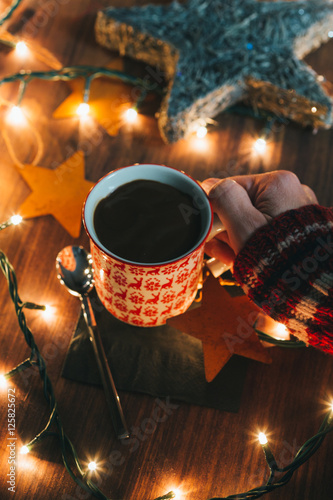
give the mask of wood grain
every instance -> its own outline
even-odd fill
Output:
[[[0,234],[0,248],[6,253],[16,269],[20,296],[25,300],[51,304],[57,308],[56,316],[47,322],[40,311],[27,311],[27,319],[47,363],[48,371],[54,386],[64,427],[83,460],[95,459],[103,464],[97,480],[102,490],[112,499],[153,499],[175,487],[182,488],[184,499],[202,500],[215,496],[225,496],[250,489],[262,483],[267,471],[261,448],[253,437],[255,432],[262,428],[271,433],[271,446],[279,463],[286,464],[299,446],[316,432],[321,422],[324,399],[333,394],[333,358],[312,349],[294,350],[271,349],[272,365],[250,362],[239,414],[233,414],[176,402],[164,421],[149,427],[158,403],[148,395],[121,393],[125,413],[133,438],[126,446],[115,440],[101,388],[70,382],[61,377],[61,370],[79,310],[79,302],[58,285],[54,262],[59,249],[71,243],[89,245],[84,231],[76,241],[50,216],[29,220]],[[286,169],[294,172],[316,191],[319,201],[324,205],[333,205],[333,132],[320,130],[316,135],[290,123],[276,128],[264,159],[251,155],[251,144],[261,131],[264,123],[249,117],[226,114],[217,117],[217,125],[208,136],[208,149],[199,151],[188,141],[165,145],[159,134],[154,114],[158,109],[158,98],[152,101],[137,125],[124,125],[117,137],[109,137],[99,126],[85,133],[75,120],[51,120],[52,112],[68,94],[66,83],[37,81],[29,85],[24,101],[35,110],[33,123],[43,139],[44,149],[41,165],[53,168],[78,149],[84,150],[86,159],[86,178],[94,182],[111,169],[138,162],[162,163],[184,170],[200,180],[212,176],[224,176]],[[11,23],[16,34],[24,32],[50,50],[64,64],[106,65],[114,56],[94,42],[93,25],[97,8],[108,5],[107,1],[78,0],[41,2],[29,0],[22,2]],[[64,469],[56,440],[50,438],[19,459],[15,496],[7,490],[8,457],[7,438],[7,391],[0,391],[0,499],[31,500],[58,500],[91,498],[74,483]],[[327,500],[332,498],[333,480],[330,464],[332,460],[332,436],[329,435],[315,456],[298,471],[288,485],[270,495],[271,500]],[[32,438],[46,422],[48,413],[39,378],[33,370],[28,370],[9,382],[16,391],[16,421],[18,445]],[[27,357],[29,352],[18,326],[6,287],[5,279],[1,276],[0,345],[0,372],[7,371]],[[29,193],[29,189],[14,166],[2,137],[0,143],[0,222],[14,213]],[[306,58],[315,69],[332,81],[331,57],[333,41]],[[16,154],[22,162],[30,162],[35,146],[29,136],[14,130],[11,136]],[[21,66],[8,51],[0,51],[1,75],[9,74],[22,68],[46,69],[32,59]],[[0,88],[2,97],[16,102],[17,84]],[[127,69],[144,76],[146,68],[127,60]],[[117,0],[114,5],[144,4],[133,0]]]

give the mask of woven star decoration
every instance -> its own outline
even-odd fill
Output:
[[[51,169],[32,165],[24,165],[24,168],[18,170],[20,174],[31,188],[32,192],[20,207],[19,212],[23,218],[31,218],[46,215],[51,215],[75,238],[79,237],[81,227],[82,205],[89,191],[94,183],[85,180],[85,169],[84,156],[83,152],[78,151],[55,169]]]
[[[90,114],[106,131],[109,135],[114,136],[118,134],[120,128],[124,122],[124,114],[134,103],[132,92],[133,87],[124,83],[106,77],[104,78],[98,78],[94,79],[91,85],[89,100]],[[82,101],[84,90],[84,81],[81,79],[76,79],[67,83],[73,92],[57,107],[52,116],[57,119],[62,118],[77,117],[77,110]],[[120,58],[113,61],[107,68],[115,70],[123,71],[123,62]]]
[[[219,283],[217,279],[210,275],[204,284],[201,306],[187,311],[183,314],[169,319],[167,323],[173,327],[199,339],[202,341],[204,359],[205,375],[208,382],[212,381],[231,357],[236,354],[265,363],[271,363],[271,358],[267,351],[260,342],[253,327],[255,320],[259,313],[259,308],[245,296],[232,297]]]
[[[300,59],[331,37],[333,23],[333,3],[329,0],[287,1],[225,0],[190,0],[181,4],[174,2],[168,5],[147,5],[143,7],[119,8],[111,7],[98,12],[95,28],[97,41],[102,45],[126,55],[157,67],[157,82],[164,76],[167,82],[167,91],[159,113],[159,128],[166,141],[172,142],[188,135],[199,125],[241,100],[247,99],[256,109],[262,108],[278,116],[296,121],[304,126],[327,127],[332,126],[332,100],[325,90],[318,75]]]

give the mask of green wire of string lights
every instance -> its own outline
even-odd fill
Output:
[[[301,348],[306,347],[306,343],[302,341],[296,340],[282,340],[274,338],[271,336],[257,329],[255,325],[253,326],[257,334],[259,339],[265,342],[267,342],[276,346],[282,347],[285,348]]]
[[[109,69],[104,67],[96,67],[88,65],[82,65],[80,66],[74,66],[64,67],[59,70],[41,71],[37,71],[23,70],[19,72],[0,79],[0,86],[4,84],[19,81],[20,83],[18,102],[17,104],[20,105],[27,86],[32,80],[36,79],[54,81],[67,81],[82,77],[86,79],[86,82],[84,96],[84,101],[87,102],[89,97],[90,86],[93,79],[100,77],[105,77],[118,79],[124,82],[140,88],[143,95],[139,97],[141,102],[148,91],[161,92],[155,83],[151,85],[145,80],[128,74],[118,70]]]
[[[28,452],[37,441],[39,441],[49,436],[57,436],[60,440],[63,461],[66,469],[77,484],[97,498],[104,500],[109,500],[88,477],[87,478],[81,465],[74,447],[70,440],[65,433],[63,428],[57,408],[57,403],[55,398],[52,384],[47,374],[45,362],[35,342],[31,331],[27,325],[23,309],[25,304],[21,300],[18,293],[16,276],[13,268],[11,264],[4,253],[0,250],[0,263],[1,269],[7,279],[10,295],[13,302],[18,319],[19,325],[24,335],[26,341],[31,350],[31,354],[30,359],[22,363],[5,375],[6,380],[18,371],[30,365],[34,365],[38,367],[39,372],[43,385],[44,395],[51,409],[51,413],[48,421],[44,429],[29,442],[25,446]],[[70,457],[74,462],[77,474],[73,471],[69,463]],[[50,432],[52,424],[56,425],[58,432]],[[40,309],[40,306],[35,307]]]
[[[4,252],[0,250],[0,266],[3,273],[6,278],[11,299],[13,301],[19,325],[27,343],[31,350],[30,358],[26,360],[4,375],[5,379],[9,379],[19,372],[30,366],[37,366],[43,386],[44,396],[49,404],[51,411],[50,417],[44,429],[25,445],[26,450],[29,451],[38,442],[47,437],[52,436],[59,438],[61,449],[63,462],[67,471],[75,482],[82,488],[97,498],[104,500],[111,500],[104,495],[94,482],[87,478],[86,473],[82,467],[76,451],[72,443],[64,431],[58,411],[52,383],[48,376],[45,362],[34,339],[32,332],[27,325],[25,316],[23,310],[24,308],[35,309],[45,309],[45,307],[29,302],[23,302],[20,298],[18,292],[16,275],[13,267]],[[175,494],[172,491],[154,500],[165,500],[174,498]],[[9,223],[0,224],[0,230],[9,227]],[[56,432],[49,430],[54,423],[58,431]],[[70,459],[74,463],[75,471],[70,464]]]
[[[25,445],[26,451],[30,450],[34,445],[43,439],[51,436],[59,438],[64,466],[74,481],[83,489],[91,494],[96,498],[103,500],[110,500],[101,491],[94,482],[87,477],[87,473],[83,468],[73,444],[65,433],[59,414],[52,384],[47,372],[45,362],[34,339],[31,331],[27,325],[23,310],[27,308],[34,309],[44,309],[44,306],[22,301],[18,293],[16,274],[13,267],[4,252],[0,250],[0,267],[7,281],[10,296],[14,304],[15,310],[20,328],[31,351],[30,357],[4,375],[5,379],[9,379],[19,372],[30,366],[37,366],[42,382],[44,395],[49,405],[51,412],[47,423],[43,430],[34,437],[30,442]],[[214,497],[209,500],[224,500],[241,499],[248,500],[258,498],[288,483],[294,472],[316,452],[322,443],[326,435],[333,430],[333,406],[325,417],[316,435],[311,438],[299,449],[291,463],[283,468],[279,468],[270,449],[266,439],[261,443],[270,472],[270,476],[266,484],[243,493],[222,497]],[[171,491],[153,500],[167,500],[175,497],[175,493]],[[0,231],[13,223],[0,224]],[[276,473],[280,473],[280,477],[276,480]],[[56,430],[51,430],[52,425]]]
[[[311,438],[299,449],[291,463],[287,466],[283,468],[279,468],[271,451],[267,444],[263,444],[263,449],[267,463],[270,469],[270,475],[268,480],[265,485],[255,488],[243,493],[227,496],[229,497],[214,497],[209,500],[233,500],[231,499],[244,500],[255,499],[259,498],[265,494],[270,492],[285,485],[289,482],[295,471],[317,451],[327,434],[333,430],[332,422],[333,418],[333,408],[327,413],[316,435]],[[285,474],[274,483],[275,476],[277,472]]]
[[[23,70],[19,72],[0,79],[0,85],[17,81],[21,81],[27,84],[33,79],[52,80],[69,80],[81,77],[91,77],[92,75],[95,77],[101,76],[114,77],[121,79],[127,83],[142,85],[143,87],[147,87],[146,81],[117,70],[110,69],[103,67],[96,67],[88,65],[81,65],[79,66],[74,66],[64,67],[58,70],[40,71]]]
[[[0,16],[0,26],[11,17],[13,13],[20,4],[22,0],[13,0],[12,4],[9,6],[2,16]]]

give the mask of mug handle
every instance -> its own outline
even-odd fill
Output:
[[[216,278],[231,268],[231,266],[225,264],[213,257],[205,262],[208,268],[214,277]],[[207,242],[214,238],[216,235],[225,230],[224,226],[216,214],[214,216],[212,227],[206,241]]]

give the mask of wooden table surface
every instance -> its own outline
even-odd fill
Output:
[[[152,499],[178,487],[183,492],[179,498],[199,500],[246,491],[262,483],[267,476],[267,468],[261,448],[253,435],[260,429],[266,429],[271,435],[270,443],[278,462],[286,465],[299,446],[316,433],[322,419],[325,401],[333,394],[333,358],[310,348],[298,350],[271,349],[273,361],[270,366],[250,361],[239,412],[235,414],[178,402],[151,434],[141,432],[145,421],[153,416],[157,404],[155,398],[141,394],[120,393],[124,411],[135,441],[131,447],[126,447],[114,438],[101,388],[72,382],[61,377],[61,371],[80,308],[79,301],[60,287],[56,277],[54,262],[60,248],[73,243],[88,246],[88,240],[82,228],[80,239],[73,239],[53,217],[45,216],[25,221],[0,233],[0,248],[6,253],[16,270],[20,295],[23,300],[51,304],[57,309],[54,318],[47,320],[40,311],[26,311],[28,322],[46,362],[49,375],[53,383],[63,424],[83,461],[94,458],[105,465],[105,472],[95,476],[102,491],[112,499]],[[42,137],[44,152],[39,164],[45,167],[58,165],[77,150],[84,150],[86,179],[94,182],[114,168],[138,162],[162,163],[184,170],[200,180],[208,177],[285,169],[295,172],[302,181],[314,189],[322,205],[333,206],[333,132],[320,130],[316,135],[291,123],[275,128],[264,156],[253,155],[251,147],[265,123],[246,116],[222,114],[207,138],[208,148],[199,150],[189,140],[166,146],[161,139],[154,116],[158,103],[154,103],[145,116],[140,116],[137,125],[123,125],[117,137],[109,137],[97,123],[95,132],[87,137],[79,128],[77,120],[53,120],[51,114],[69,93],[66,83],[35,81],[28,88],[25,99],[36,112],[35,125]],[[8,25],[17,35],[24,30],[39,45],[49,49],[64,65],[77,64],[107,65],[115,55],[95,44],[93,27],[97,9],[107,5],[107,1],[72,0],[28,1],[23,2]],[[73,482],[63,466],[57,441],[52,438],[45,440],[27,455],[19,457],[16,473],[16,494],[9,492],[7,482],[9,450],[7,446],[7,389],[0,391],[0,498],[61,500],[92,498]],[[333,485],[332,464],[333,437],[329,434],[318,452],[298,470],[288,485],[270,494],[271,500],[327,500],[332,498]],[[49,413],[42,391],[39,376],[29,369],[23,376],[19,375],[7,382],[16,392],[16,433],[18,446],[34,437],[46,423]],[[0,372],[6,372],[30,355],[29,350],[19,329],[4,277],[0,279]],[[1,117],[0,162],[0,221],[4,221],[15,213],[30,191],[16,168],[3,139],[4,122]],[[333,84],[332,41],[307,57],[307,62]],[[1,77],[22,69],[48,69],[33,59],[19,63],[7,49],[0,52]],[[11,130],[11,138],[16,156],[24,163],[29,163],[36,152],[30,136]],[[17,84],[0,87],[1,96],[15,103]],[[126,68],[144,72],[138,63],[128,62]],[[111,4],[126,5],[145,3],[118,0]]]

